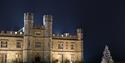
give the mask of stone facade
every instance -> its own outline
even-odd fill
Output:
[[[77,29],[76,35],[70,35],[69,33],[65,33],[60,35],[61,34],[53,34],[52,29],[52,25],[53,21],[52,16],[48,15],[44,15],[43,18],[43,25],[35,25],[34,23],[33,14],[31,13],[24,13],[24,27],[18,31],[1,31],[0,36],[0,63],[12,63],[16,62],[17,63],[21,62],[26,63],[41,63],[39,62],[48,63],[56,63],[54,62],[61,63],[65,63],[66,61],[72,63],[79,62],[83,61],[83,34],[81,30],[82,29]]]

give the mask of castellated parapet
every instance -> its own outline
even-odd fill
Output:
[[[8,35],[13,36],[23,36],[24,32],[12,31],[0,31],[0,35],[5,35],[10,36]]]
[[[53,34],[53,38],[60,39],[72,39],[77,40],[78,39],[76,35],[70,35],[69,33],[66,33],[62,34]]]
[[[24,20],[33,20],[33,13],[32,13],[26,12],[28,13],[24,13]]]

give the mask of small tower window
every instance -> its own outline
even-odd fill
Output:
[[[35,35],[40,35],[40,32],[35,32]]]
[[[41,46],[41,42],[35,42],[35,48],[40,48]]]

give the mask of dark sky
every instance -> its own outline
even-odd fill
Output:
[[[115,61],[124,61],[125,59],[125,54],[124,56],[125,50],[125,1],[123,0],[0,0],[0,30],[15,30],[15,28],[19,28],[23,27],[23,13],[26,12],[33,12],[35,17],[35,23],[41,23],[42,25],[42,17],[44,14],[48,14],[53,15],[53,19],[54,19],[53,23],[55,24],[53,26],[54,30],[52,30],[56,33],[68,32],[72,33],[74,32],[76,28],[82,27],[84,30],[84,37],[85,59],[85,63],[100,63],[102,55],[102,51],[104,50],[104,46],[107,44],[108,45],[111,52],[112,56]]]
[[[60,0],[62,1],[58,0],[2,0],[4,1],[0,1],[0,19],[1,23],[0,27],[2,30],[4,26],[7,29],[12,29],[13,31],[13,27],[17,27],[16,28],[24,26],[23,25],[23,13],[26,12],[32,12],[34,13],[35,21],[36,24],[41,23],[42,25],[42,17],[44,14],[48,14],[53,16],[54,22],[53,20],[54,25],[53,25],[55,33],[59,33],[63,31],[66,32],[71,32],[77,28],[82,26],[82,21],[84,20],[84,16],[83,12],[84,10],[82,6],[83,5],[82,1],[68,0]],[[18,27],[17,26],[18,24]]]
[[[113,56],[114,61],[124,61],[125,59],[125,54],[124,56],[125,52],[125,1],[123,0],[87,0],[85,4],[87,5],[85,10],[85,39],[84,37],[85,41],[85,58],[87,63],[100,63],[102,55],[102,51],[104,50],[104,46],[107,44],[108,45],[111,52],[112,58]]]

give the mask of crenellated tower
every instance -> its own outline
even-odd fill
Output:
[[[50,55],[51,57],[51,53],[52,39],[52,22],[53,20],[51,15],[44,15],[43,18],[43,24],[45,28],[45,35],[44,48],[44,60],[50,62],[51,60]]]
[[[33,13],[24,13],[24,35],[31,35],[32,33],[31,28],[32,30],[33,24]]]
[[[81,49],[81,61],[85,61],[82,59],[84,59],[83,55],[84,55],[83,51],[84,51],[83,47],[84,49],[83,44],[84,46],[83,37],[83,32],[81,28],[79,28],[75,31],[77,31],[77,38],[78,40],[81,44],[80,43],[81,47],[80,45]]]
[[[52,22],[53,20],[51,15],[44,15],[43,18],[43,24],[45,27],[47,34],[45,35],[51,37],[52,35]]]
[[[31,56],[32,52],[31,46],[32,42],[31,40],[32,38],[32,34],[33,20],[33,14],[31,13],[24,13],[24,38],[23,51],[23,62],[26,63],[30,63],[30,62],[32,58],[31,59],[32,54]]]
[[[83,36],[82,29],[79,28],[75,31],[77,31],[77,36],[78,40],[84,39],[83,38]]]

